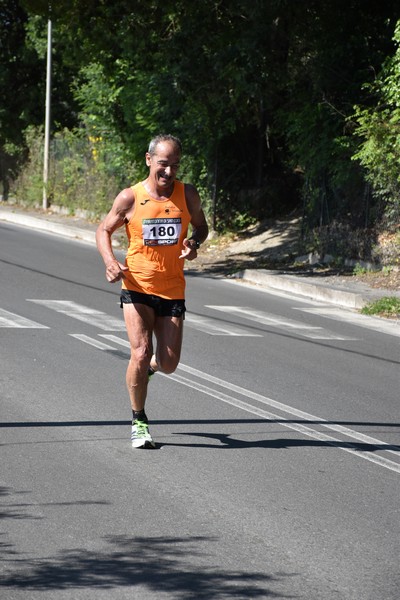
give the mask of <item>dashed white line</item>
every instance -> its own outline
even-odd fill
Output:
[[[49,329],[49,327],[28,319],[19,315],[0,308],[0,328],[20,328],[43,329]]]
[[[104,350],[116,350],[115,348],[94,338],[91,338],[91,337],[84,334],[69,334],[70,336],[79,340],[89,345],[96,347],[97,349]]]
[[[336,308],[324,307],[323,306],[319,308],[293,308],[296,310],[324,317],[331,319],[348,323],[368,329],[395,336],[400,336],[400,320],[392,320],[386,319],[354,313],[350,313]]]
[[[242,327],[227,323],[222,324],[220,321],[208,317],[187,313],[184,321],[190,326],[192,326],[197,330],[213,336],[225,336],[248,337],[264,337],[260,334],[252,332]]]
[[[105,313],[77,303],[73,301],[57,300],[27,299],[27,301],[46,306],[46,307],[58,312],[106,331],[125,331],[125,324],[123,320],[109,315]]]
[[[356,339],[334,333],[322,327],[305,324],[295,320],[278,316],[274,314],[252,309],[248,307],[211,305],[207,305],[208,308],[230,314],[237,315],[245,319],[257,322],[258,324],[262,324],[281,329],[294,331],[300,336],[312,339],[331,340],[338,340],[347,341]]]
[[[117,336],[110,334],[99,334],[101,338],[102,337],[108,339],[108,340],[123,346],[126,347],[130,348],[130,344],[128,340],[123,339]]]

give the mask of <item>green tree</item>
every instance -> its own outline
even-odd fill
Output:
[[[384,215],[385,223],[391,227],[398,226],[400,218],[400,20],[395,27],[394,39],[396,50],[394,55],[386,60],[380,73],[374,82],[365,87],[375,101],[373,106],[366,108],[360,105],[355,107],[355,114],[351,117],[358,123],[354,133],[362,141],[353,157],[364,167],[367,179],[371,184],[378,199],[378,211]]]
[[[348,221],[353,227],[366,224],[368,207],[362,170],[351,159],[355,146],[348,118],[353,112],[353,105],[364,96],[363,85],[392,50],[393,17],[398,9],[392,1],[379,6],[370,3],[366,6],[355,0],[348,2],[340,0],[334,4],[325,2],[291,3],[286,14],[281,17],[286,21],[287,45],[286,75],[280,77],[282,88],[281,101],[274,111],[274,125],[278,136],[283,134],[284,160],[288,166],[297,167],[303,172],[302,194],[304,201],[304,212],[310,227],[329,223],[336,219]]]
[[[329,3],[318,0],[300,3],[289,0],[206,0],[200,3],[167,0],[161,4],[155,0],[116,0],[112,3],[59,0],[53,7],[55,80],[53,101],[56,129],[80,127],[83,137],[102,138],[95,151],[107,153],[109,168],[122,171],[128,159],[127,178],[133,164],[138,174],[143,164],[143,154],[149,137],[161,131],[170,131],[182,137],[186,157],[183,172],[200,185],[205,197],[217,193],[217,217],[226,223],[245,212],[259,218],[298,206],[300,191],[310,226],[345,217],[353,224],[366,223],[365,183],[362,168],[353,160],[355,139],[348,118],[354,105],[364,101],[367,93],[363,86],[393,51],[392,32],[398,16],[397,0],[390,0],[380,5],[353,0]],[[48,4],[41,0],[24,0],[31,28],[38,33],[46,25]]]
[[[0,176],[3,186],[3,194],[6,200],[8,195],[9,181],[15,175],[21,153],[24,137],[23,132],[29,123],[38,123],[43,114],[38,110],[40,94],[43,89],[39,74],[39,61],[35,52],[26,42],[26,27],[28,20],[27,15],[16,0],[1,0],[0,7],[0,98]]]

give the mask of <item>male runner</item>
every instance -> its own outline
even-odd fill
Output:
[[[121,300],[127,332],[131,348],[131,354],[126,374],[126,381],[133,413],[131,440],[133,448],[154,448],[155,444],[150,434],[145,408],[149,377],[156,371],[171,373],[177,368],[180,358],[185,308],[185,295],[184,260],[196,259],[199,245],[207,239],[208,228],[197,190],[191,185],[180,182],[176,178],[182,151],[181,140],[171,135],[159,135],[152,139],[145,156],[149,172],[145,180],[120,192],[114,201],[112,208],[97,229],[96,236],[97,246],[106,266],[106,277],[110,284],[122,280]],[[113,253],[111,235],[125,224],[129,244],[125,265],[119,262]],[[191,238],[187,237],[189,223],[192,227]],[[156,348],[153,352],[153,332],[156,340]]]

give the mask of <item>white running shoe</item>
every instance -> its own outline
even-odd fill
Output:
[[[131,440],[133,448],[155,448],[156,446],[149,432],[149,426],[147,422],[137,419],[133,421],[132,426]]]

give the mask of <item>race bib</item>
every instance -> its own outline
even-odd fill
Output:
[[[182,228],[181,218],[157,218],[153,219],[143,219],[142,223],[143,243],[146,246],[151,246],[176,245],[178,243]]]

